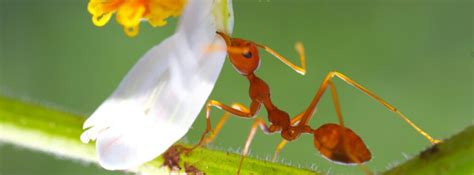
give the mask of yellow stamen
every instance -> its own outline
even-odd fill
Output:
[[[128,28],[124,28],[124,32],[128,35],[127,36],[133,37],[137,35],[139,31],[139,25],[135,25],[137,26],[133,26]]]
[[[116,19],[119,24],[123,26],[125,32],[128,36],[132,37],[138,34],[140,22],[143,20],[149,22],[154,27],[160,27],[167,24],[167,18],[171,17],[175,17],[180,15],[186,3],[186,0],[90,0],[88,6],[88,10],[92,17],[93,24],[99,27],[106,25],[110,19],[113,13],[116,13]]]
[[[105,25],[110,19],[112,15],[112,13],[107,13],[99,15],[94,15],[92,19],[94,25],[99,26],[97,27],[101,27]]]

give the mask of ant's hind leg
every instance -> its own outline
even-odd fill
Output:
[[[340,106],[339,99],[337,93],[336,88],[332,81],[330,80],[329,79],[328,84],[329,84],[333,99],[333,102],[335,109],[339,122],[339,123],[343,128],[344,126],[344,121],[342,115],[341,107]]]
[[[396,114],[412,127],[420,134],[423,136],[433,144],[439,143],[441,140],[434,139],[428,134],[417,126],[403,114],[394,107],[386,102],[386,101],[379,97],[362,86],[341,73],[333,71],[326,76],[317,92],[311,103],[305,112],[304,116],[301,119],[298,125],[302,126],[307,124],[311,118],[313,112],[320,100],[324,92],[328,85],[332,86],[330,81],[335,77],[339,78],[348,84],[358,89],[375,100],[380,103],[392,112]]]
[[[348,77],[341,73],[337,72],[333,71],[335,72],[331,72],[326,76],[330,79],[334,77],[338,77],[339,78],[350,85],[358,89],[384,106],[389,110],[394,113],[396,114],[412,127],[420,134],[423,136],[433,144],[439,143],[440,141],[441,140],[434,139],[427,133],[417,126],[407,117],[402,113],[394,107],[381,98],[379,97]]]

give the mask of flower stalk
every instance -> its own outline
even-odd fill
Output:
[[[83,144],[78,138],[82,131],[81,127],[84,120],[83,116],[66,113],[35,104],[32,104],[0,96],[0,142],[8,143],[38,151],[45,152],[60,156],[69,159],[79,160],[92,163],[97,164],[97,159],[93,143],[87,144]],[[441,172],[445,174],[472,174],[474,171],[472,164],[474,161],[474,131],[474,126],[471,125],[458,134],[449,139],[422,152],[417,156],[401,164],[382,174],[435,174]],[[199,169],[208,174],[234,174],[237,170],[240,155],[223,151],[211,150],[204,148],[199,148],[187,157],[182,157],[183,162],[191,163]],[[270,162],[250,158],[246,158],[244,166],[242,168],[242,174],[318,174],[309,170],[297,168]],[[162,156],[136,169],[130,171],[142,174],[169,174],[168,170],[162,167]]]
[[[466,128],[461,132],[455,135],[439,144],[434,145],[423,151],[419,155],[384,173],[384,174],[388,175],[411,174],[451,174],[464,175],[462,174],[470,175],[474,174],[474,126],[472,125]]]
[[[31,104],[0,96],[0,142],[8,143],[38,151],[45,152],[65,158],[98,164],[94,143],[84,144],[78,139],[82,131],[83,116],[70,114],[41,106],[36,104]],[[198,148],[188,156],[182,156],[182,161],[191,164],[207,174],[236,174],[240,159],[240,155],[223,151],[211,150],[204,148]],[[245,163],[241,171],[244,174],[318,174],[309,170],[297,168],[275,163],[250,158],[246,158]],[[129,171],[141,174],[169,174],[169,170],[161,166],[163,161],[161,156],[154,160]]]

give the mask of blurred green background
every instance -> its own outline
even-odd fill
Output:
[[[383,1],[379,0],[350,1],[340,0],[303,0],[299,1],[281,0],[234,0],[235,22],[234,36],[253,40],[269,46],[298,64],[297,55],[293,48],[295,41],[302,41],[306,48],[308,71],[306,76],[299,75],[266,53],[261,53],[262,65],[257,74],[271,86],[273,100],[278,107],[294,115],[305,109],[314,95],[324,76],[331,70],[338,70],[362,84],[398,108],[423,129],[437,138],[445,138],[474,123],[473,72],[474,64],[473,31],[474,3],[470,1],[440,0]],[[176,23],[176,18],[163,28],[152,28],[142,23],[139,36],[132,38],[126,37],[119,25],[113,20],[103,28],[94,27],[86,9],[87,1],[38,0],[0,0],[0,94],[27,99],[88,116],[105,98],[109,96],[129,69],[148,49],[157,44],[172,33]],[[368,97],[339,80],[335,80],[339,93],[346,124],[362,137],[372,152],[374,158],[366,165],[374,171],[382,171],[414,155],[431,144],[396,116]],[[119,172],[108,172],[96,166],[72,161],[3,144],[0,147],[0,174],[11,175],[34,174],[122,174]],[[322,158],[314,148],[311,135],[305,135],[299,139],[288,144],[278,159],[283,162],[334,174],[363,174],[358,168],[334,164]],[[239,102],[248,105],[248,82],[233,70],[232,66],[226,62],[210,98],[226,103]],[[235,151],[242,148],[252,121],[232,117],[226,124],[212,147],[217,149]],[[282,137],[278,135],[266,136],[259,131],[251,147],[251,157],[269,158]],[[311,124],[314,128],[326,122],[337,122],[330,95],[325,95]],[[196,143],[205,126],[204,115],[202,112],[184,139],[189,143]],[[214,122],[223,113],[213,109]],[[259,116],[266,118],[263,109]]]

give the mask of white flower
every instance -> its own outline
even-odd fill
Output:
[[[210,53],[204,51],[211,45],[226,47],[224,40],[215,34],[216,30],[231,34],[233,26],[232,4],[231,0],[188,0],[188,3],[180,19],[176,32],[158,45],[149,50],[136,64],[129,72],[112,95],[87,119],[83,126],[86,130],[81,136],[81,140],[85,143],[95,139],[100,165],[106,169],[113,170],[131,169],[153,159],[161,154],[174,143],[186,134],[202,108],[213,88],[225,60],[226,51],[218,51]]]

